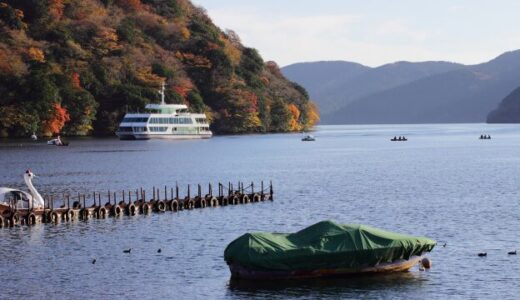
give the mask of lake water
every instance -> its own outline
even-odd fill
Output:
[[[322,126],[315,133],[317,142],[301,143],[299,134],[227,136],[201,141],[119,141],[115,139],[72,139],[70,147],[53,147],[24,140],[0,140],[0,186],[23,187],[22,173],[29,167],[40,177],[33,182],[42,193],[89,193],[93,191],[120,190],[179,184],[183,194],[187,184],[226,182],[272,180],[275,190],[275,202],[111,219],[80,221],[55,225],[44,224],[0,230],[0,272],[2,279],[0,298],[111,298],[230,299],[256,298],[260,299],[373,298],[516,298],[520,288],[520,256],[508,256],[507,252],[520,247],[520,192],[520,125],[457,124],[453,125],[359,126]],[[230,273],[223,259],[223,251],[230,241],[248,231],[296,231],[326,218],[343,223],[362,223],[393,231],[430,237],[440,242],[431,254],[433,268],[425,273],[415,269],[408,273],[384,276],[267,284],[234,283],[229,280]],[[395,135],[406,135],[410,140],[405,143],[393,143],[388,140]],[[477,140],[482,133],[493,135],[490,141]],[[487,258],[476,257],[478,252],[488,252]],[[131,247],[131,254],[122,253]]]

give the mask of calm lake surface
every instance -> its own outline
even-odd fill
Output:
[[[303,143],[299,134],[228,136],[201,141],[121,141],[114,139],[71,139],[71,147],[53,147],[24,140],[0,140],[0,186],[24,188],[22,174],[29,167],[40,177],[33,182],[41,193],[89,193],[96,191],[131,189],[180,184],[183,196],[187,184],[227,182],[273,180],[276,201],[256,204],[101,220],[94,219],[69,223],[0,229],[0,272],[2,279],[0,298],[61,298],[90,299],[105,298],[234,299],[399,298],[516,298],[520,288],[520,256],[508,256],[507,252],[520,248],[520,125],[456,124],[452,125],[360,126],[322,126],[315,132],[316,142]],[[440,243],[430,254],[434,267],[425,273],[415,269],[408,273],[385,276],[268,284],[230,283],[228,267],[223,259],[223,251],[229,242],[248,231],[294,232],[325,218],[344,223],[362,223],[398,232],[431,237]],[[396,144],[388,140],[395,135],[407,135],[409,142]],[[478,140],[479,134],[489,134],[494,138],[489,141]],[[488,252],[487,258],[476,257],[478,252]],[[132,248],[131,254],[123,254],[122,250]]]

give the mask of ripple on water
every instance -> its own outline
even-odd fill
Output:
[[[520,170],[517,166],[520,141],[519,126],[459,125],[322,127],[316,133],[317,143],[302,144],[298,135],[217,137],[207,141],[174,142],[154,141],[129,143],[108,139],[71,139],[71,147],[65,149],[21,142],[0,141],[0,185],[23,187],[20,175],[28,167],[41,176],[34,181],[42,193],[85,192],[147,188],[180,185],[184,195],[187,184],[250,181],[273,180],[276,194],[274,202],[102,220],[93,219],[72,224],[41,225],[0,230],[0,274],[10,274],[3,277],[2,294],[14,298],[190,298],[230,299],[255,298],[259,299],[420,298],[514,298],[519,289],[516,284],[520,279],[520,265],[516,256],[508,256],[507,252],[519,248],[517,203]],[[223,259],[223,251],[229,242],[247,231],[296,231],[324,218],[346,223],[363,223],[405,233],[429,236],[440,242],[431,255],[433,270],[384,276],[295,282],[255,283],[230,281],[228,269]],[[396,145],[389,142],[387,137],[403,133],[414,138],[409,143]],[[474,139],[483,132],[491,134],[495,139],[486,145]],[[484,251],[489,254],[485,259],[475,255]],[[132,247],[130,255],[122,252]]]

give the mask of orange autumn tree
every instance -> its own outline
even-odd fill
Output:
[[[291,103],[291,104],[288,105],[289,113],[290,111],[291,117],[289,123],[289,130],[292,131],[297,131],[301,129],[301,127],[299,123],[299,120],[301,113],[297,106],[296,105]]]
[[[76,89],[81,89],[80,74],[76,72],[73,72],[71,75],[71,80],[72,86]]]
[[[66,109],[56,102],[53,106],[53,110],[49,113],[51,113],[50,119],[43,122],[43,131],[44,135],[49,136],[55,134],[59,134],[61,130],[64,126],[66,122],[70,121],[70,116]]]
[[[30,60],[36,61],[41,63],[45,62],[45,57],[44,53],[41,49],[34,47],[30,47],[27,52],[28,55]]]
[[[58,21],[62,18],[64,12],[64,8],[65,6],[63,2],[63,0],[49,0],[49,13],[53,20]]]
[[[306,128],[311,128],[317,124],[320,120],[320,118],[318,108],[316,104],[312,102],[308,102],[307,107],[307,121],[305,125]]]
[[[117,0],[116,3],[119,6],[124,9],[126,9],[132,11],[139,11],[143,9],[142,4],[140,0]]]
[[[186,99],[187,96],[189,92],[193,90],[194,86],[192,82],[188,79],[186,78],[182,78],[178,80],[177,80],[173,88],[173,90],[183,98]]]

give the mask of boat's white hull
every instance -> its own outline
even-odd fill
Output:
[[[182,140],[193,139],[208,139],[212,137],[212,134],[202,134],[190,135],[168,134],[146,134],[126,133],[116,133],[118,137],[122,140],[139,140],[162,139]]]

